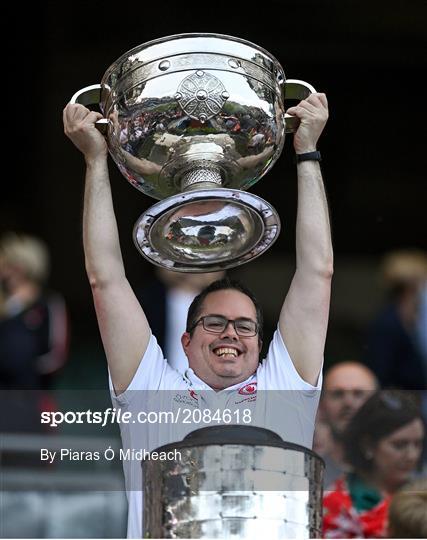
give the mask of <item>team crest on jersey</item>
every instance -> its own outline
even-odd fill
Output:
[[[249,396],[255,394],[256,394],[257,388],[257,383],[255,382],[253,383],[251,383],[247,384],[239,389],[238,392],[240,395]]]

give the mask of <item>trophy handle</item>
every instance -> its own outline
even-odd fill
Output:
[[[311,94],[316,92],[313,86],[306,82],[301,80],[293,79],[289,79],[285,81],[284,96],[284,100],[288,99],[301,100],[305,99]],[[299,119],[295,116],[285,113],[284,117],[285,123],[285,133],[291,133],[295,132],[298,128],[299,124]]]
[[[101,93],[103,89],[100,84],[94,84],[81,89],[74,94],[69,102],[73,104],[75,103],[80,104],[85,106],[90,105],[99,105],[101,101]],[[108,118],[103,118],[95,122],[95,127],[104,135],[106,135],[107,130],[109,122]]]

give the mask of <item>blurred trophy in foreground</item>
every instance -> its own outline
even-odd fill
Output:
[[[284,112],[284,99],[304,99],[315,89],[303,81],[285,79],[283,68],[272,55],[260,47],[242,39],[217,34],[196,33],[168,36],[139,46],[124,54],[108,68],[100,83],[78,91],[70,101],[87,105],[98,105],[105,118],[97,122],[97,127],[105,134],[111,156],[126,179],[139,190],[159,201],[141,215],[134,227],[134,241],[141,254],[154,264],[182,272],[209,272],[235,267],[256,258],[272,245],[280,232],[280,220],[273,206],[261,198],[246,191],[270,170],[282,151],[285,134],[297,130],[298,120]]]
[[[142,538],[231,539],[241,538],[246,540],[273,539],[300,539],[322,538],[323,460],[311,450],[302,446],[284,441],[275,433],[267,429],[246,425],[219,425],[197,429],[185,437],[182,441],[169,444],[156,449],[158,453],[165,452],[173,459],[161,460],[142,460],[144,494],[143,515],[144,530]]]

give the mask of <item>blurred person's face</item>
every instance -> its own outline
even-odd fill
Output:
[[[321,455],[324,455],[328,453],[330,448],[330,428],[328,424],[321,420],[316,420],[315,427],[313,442],[313,451]]]
[[[397,489],[407,481],[408,481],[420,458],[422,450],[424,434],[424,427],[421,419],[414,419],[413,421],[400,428],[389,435],[381,439],[372,451],[373,470],[376,478],[382,485],[386,486],[392,491]]]
[[[246,337],[239,336],[230,322],[221,334],[210,333],[204,329],[202,322],[199,322],[193,331],[192,336],[187,332],[183,334],[182,343],[189,362],[189,366],[193,369],[197,376],[214,389],[223,389],[243,381],[256,371],[259,361],[259,354],[260,350],[258,336]],[[229,289],[212,292],[208,294],[203,302],[202,309],[198,318],[209,315],[220,315],[230,320],[244,318],[257,322],[256,315],[256,309],[251,299],[239,291]]]
[[[350,364],[338,365],[332,368],[325,378],[324,391],[322,396],[321,407],[325,419],[335,434],[342,434],[354,414],[376,389],[376,382],[374,377],[365,366],[355,364]]]
[[[0,285],[2,290],[5,294],[9,294],[13,293],[17,285],[22,282],[25,278],[25,274],[20,267],[9,262],[4,257],[0,257]]]
[[[174,272],[164,268],[158,268],[158,274],[161,280],[169,287],[191,291],[197,294],[214,281],[221,279],[226,275],[224,271],[217,272],[197,273],[196,274],[190,273],[184,273]]]

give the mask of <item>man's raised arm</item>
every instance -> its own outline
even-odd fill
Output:
[[[322,366],[329,312],[331,282],[333,270],[333,254],[327,202],[320,167],[317,161],[302,161],[297,165],[298,185],[298,203],[296,233],[296,271],[281,311],[279,322],[279,328],[289,353],[298,372],[303,379],[312,385],[316,384]],[[300,119],[300,125],[294,136],[294,146],[296,154],[303,154],[315,151],[317,142],[328,118],[328,108],[326,96],[322,94],[313,94],[287,111]]]
[[[117,394],[122,393],[129,385],[148,344],[150,330],[145,316],[126,278],[120,247],[116,220],[114,212],[107,163],[107,146],[104,138],[95,126],[95,121],[101,117],[99,113],[91,112],[81,105],[68,104],[63,115],[65,133],[83,154],[86,162],[86,174],[83,221],[83,234],[86,269],[92,290],[99,327],[114,387]]]

